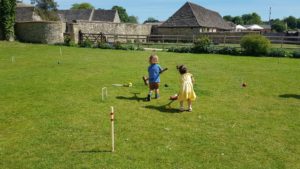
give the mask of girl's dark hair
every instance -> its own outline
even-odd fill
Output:
[[[183,65],[178,65],[177,68],[180,73],[180,74],[184,74],[187,73],[187,68]]]

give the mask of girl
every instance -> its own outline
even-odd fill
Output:
[[[177,68],[180,74],[181,74],[180,85],[180,90],[178,96],[178,100],[180,103],[180,111],[184,111],[183,102],[186,101],[187,101],[188,105],[188,111],[192,111],[192,100],[193,102],[196,98],[196,95],[193,89],[193,85],[194,81],[192,74],[187,72],[187,68],[183,65],[179,65],[181,66],[177,66]]]

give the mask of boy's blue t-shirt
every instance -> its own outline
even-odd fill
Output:
[[[160,71],[162,70],[159,64],[151,64],[148,68],[149,77],[149,81],[150,83],[153,82],[159,83],[160,81]]]

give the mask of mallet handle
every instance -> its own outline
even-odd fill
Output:
[[[162,69],[159,73],[160,73],[160,74],[169,69],[167,68]]]

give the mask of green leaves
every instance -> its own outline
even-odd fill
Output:
[[[15,16],[16,0],[1,0],[0,3],[0,29],[1,29],[5,40],[13,41],[14,39],[14,32]]]

